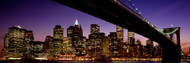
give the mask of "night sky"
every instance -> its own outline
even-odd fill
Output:
[[[100,19],[90,15],[84,13],[79,11],[49,0],[0,0],[0,49],[2,49],[4,44],[3,43],[5,34],[8,33],[8,28],[9,28],[15,25],[19,25],[23,28],[28,30],[32,30],[34,34],[34,40],[37,41],[44,41],[46,36],[49,35],[53,36],[53,28],[57,25],[61,25],[64,29],[64,35],[66,38],[66,30],[70,25],[74,25],[75,20],[78,19],[79,23],[82,27],[84,36],[88,37],[90,33],[90,24],[98,24],[100,27],[100,32],[104,32],[107,36],[110,32],[115,32],[116,30],[116,26],[112,24]],[[188,50],[188,46],[190,46],[190,38],[189,40],[190,34],[189,35],[190,29],[190,18],[190,3],[189,5],[190,0],[132,0],[132,1],[146,19],[147,19],[158,28],[160,29],[164,28],[168,28],[172,24],[176,27],[181,27],[181,40],[182,48],[186,53]],[[147,38],[144,37],[137,34],[136,33],[135,37],[136,40],[140,40],[144,45],[146,42]],[[126,43],[127,35],[127,30],[124,30],[124,40]],[[127,5],[129,5],[129,3],[125,0],[121,0]]]

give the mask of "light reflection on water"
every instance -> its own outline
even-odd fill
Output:
[[[144,61],[42,61],[28,60],[3,60],[5,61],[0,61],[0,63],[160,63],[162,62],[158,62]],[[179,62],[182,63],[190,63],[188,62]]]

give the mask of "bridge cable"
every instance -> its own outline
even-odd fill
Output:
[[[141,15],[141,12],[139,12],[138,8],[134,6],[136,5],[130,1],[132,0],[128,0],[128,1],[132,7],[136,12],[138,15],[139,13],[139,17],[140,15],[143,19],[144,18],[145,22],[147,23],[154,28],[161,33],[165,35],[172,34],[178,30],[178,28],[177,28],[174,30],[170,32],[166,33],[165,33],[159,29],[157,28]]]

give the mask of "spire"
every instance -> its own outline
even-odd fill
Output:
[[[80,23],[80,28],[82,28],[81,25]]]
[[[79,29],[82,30],[81,23]]]
[[[22,27],[18,25],[13,26],[20,29],[22,28]]]
[[[173,27],[173,24],[171,24],[171,27]]]
[[[76,18],[75,25],[79,25],[78,20]]]

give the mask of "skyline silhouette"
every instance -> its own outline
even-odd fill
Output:
[[[55,25],[61,25],[64,29],[64,36],[66,36],[66,30],[70,25],[74,25],[75,19],[79,19],[79,25],[80,23],[84,30],[84,36],[88,37],[88,35],[90,32],[90,24],[98,24],[100,27],[100,32],[105,32],[106,36],[107,35],[111,32],[115,32],[116,30],[116,26],[110,23],[104,21],[95,17],[91,16],[79,11],[70,8],[57,3],[53,2],[50,0],[27,0],[29,1],[21,0],[16,1],[8,0],[4,0],[0,2],[0,9],[2,9],[0,13],[1,21],[0,28],[2,31],[0,32],[0,36],[1,50],[3,46],[3,38],[7,32],[9,27],[13,26],[14,25],[19,25],[26,29],[33,30],[34,34],[34,40],[37,41],[44,41],[47,34],[52,36],[53,34],[52,30]],[[142,15],[146,18],[153,24],[160,29],[170,27],[171,24],[174,24],[174,28],[178,26],[182,28],[181,33],[181,44],[182,48],[186,53],[188,50],[189,42],[190,40],[188,39],[190,35],[188,32],[190,32],[190,29],[187,29],[190,27],[189,23],[188,18],[190,15],[188,12],[190,9],[188,6],[190,6],[190,4],[188,4],[189,0],[185,0],[177,1],[179,0],[166,1],[162,1],[158,0],[152,1],[147,0],[145,1],[133,1],[142,13]],[[136,34],[135,38],[139,39],[144,44],[147,39],[141,36]],[[124,40],[126,43],[127,39],[127,32],[125,28],[124,35]]]

